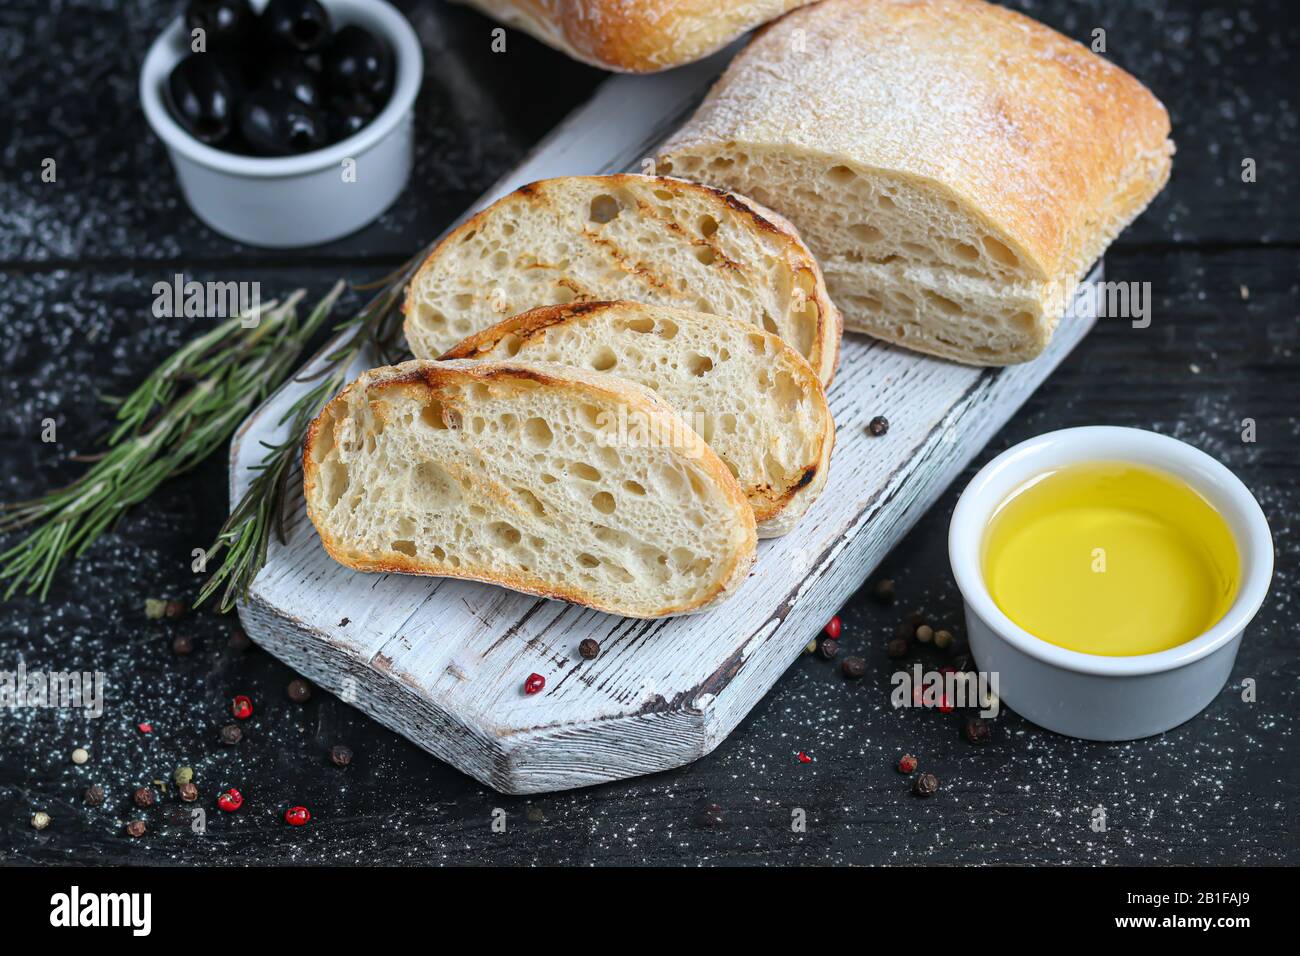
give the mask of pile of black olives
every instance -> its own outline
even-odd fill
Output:
[[[190,133],[204,143],[226,151],[265,156],[283,156],[311,151],[352,135],[369,123],[383,108],[392,93],[394,74],[391,50],[371,32],[351,24],[334,30],[327,11],[318,0],[271,0],[259,16],[246,0],[189,0],[185,15],[187,36],[193,38],[195,30],[203,29],[206,51],[191,53],[174,68],[168,82],[174,118]]]

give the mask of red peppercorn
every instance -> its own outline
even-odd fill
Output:
[[[910,774],[914,772],[918,766],[918,762],[916,757],[910,754],[905,754],[899,758],[897,766],[898,771],[903,774]]]
[[[308,822],[311,818],[311,814],[307,808],[303,806],[295,806],[286,810],[284,818],[286,823],[293,826],[301,826]]]
[[[236,719],[245,720],[252,716],[253,712],[253,706],[250,698],[245,695],[238,695],[233,699],[231,707],[231,712]]]
[[[142,722],[138,724],[138,730],[144,734],[151,734],[153,729],[151,724],[147,722]]]
[[[233,813],[241,808],[244,799],[240,791],[234,788],[231,788],[218,796],[217,803],[219,808],[224,811]]]
[[[833,640],[838,640],[842,631],[842,623],[840,617],[837,615],[831,618],[824,628],[824,633]]]
[[[945,694],[941,696],[938,708],[941,713],[949,713],[954,710],[954,706],[948,696]]]
[[[797,759],[802,763],[808,763],[813,759],[801,751],[797,755]]]
[[[541,674],[533,673],[525,681],[524,686],[525,694],[532,695],[539,693],[545,686],[545,679]]]

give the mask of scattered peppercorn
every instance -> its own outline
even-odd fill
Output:
[[[187,781],[179,785],[179,796],[182,801],[187,802],[193,802],[198,799],[199,793],[197,786],[193,783]]]
[[[930,643],[934,637],[934,631],[929,625],[923,624],[916,628],[915,632],[915,636],[918,641],[922,643]]]
[[[842,631],[842,622],[839,616],[837,615],[832,617],[824,627],[824,633],[833,640],[838,640]]]
[[[304,703],[310,699],[312,695],[311,687],[309,683],[301,679],[294,679],[287,685],[287,695],[292,702],[300,704]]]
[[[920,798],[928,797],[936,793],[939,788],[939,782],[937,778],[934,774],[926,772],[919,775],[915,780],[913,786],[913,793]]]
[[[175,783],[181,785],[191,782],[194,776],[193,768],[187,766],[177,767],[172,776]]]
[[[89,759],[89,753],[85,748],[77,747],[71,753],[71,759],[74,764],[79,765],[85,764]]]
[[[166,601],[161,599],[153,598],[147,598],[145,602],[145,614],[147,619],[154,620],[158,620],[163,618],[166,612]]]
[[[813,759],[801,751],[797,755],[797,759],[802,763],[810,763]]]
[[[147,829],[145,822],[142,820],[133,820],[126,824],[125,831],[129,837],[138,838],[144,835]]]
[[[935,632],[933,636],[935,646],[940,649],[945,650],[951,647],[955,638],[952,633],[944,628]]]
[[[240,791],[235,788],[230,788],[218,796],[217,803],[218,807],[225,812],[232,813],[238,810],[242,805],[244,799]]]
[[[712,829],[721,826],[724,822],[724,810],[719,804],[701,801],[697,805],[694,817],[694,822],[697,827],[705,829]]]
[[[819,648],[819,652],[822,657],[826,659],[830,659],[835,657],[839,648],[838,642],[829,638],[823,638],[820,643]]]
[[[594,659],[599,655],[600,649],[599,643],[593,639],[589,638],[582,640],[579,645],[579,653],[582,658],[588,660]]]
[[[887,433],[889,426],[888,420],[883,416],[874,416],[868,424],[868,430],[872,436],[879,437]]]
[[[346,745],[339,744],[332,747],[330,753],[330,759],[337,767],[345,767],[349,765],[353,758],[353,751]]]
[[[92,785],[85,790],[83,796],[84,803],[89,806],[98,806],[103,803],[105,794],[103,788],[97,785]]]
[[[37,811],[32,817],[30,822],[32,827],[39,831],[46,829],[51,824],[51,818],[49,814],[43,811]]]
[[[184,616],[188,609],[188,607],[185,602],[174,599],[170,599],[165,602],[164,611],[164,616],[169,619],[178,619]]]
[[[540,692],[545,686],[545,679],[541,674],[533,673],[529,675],[524,684],[524,692],[529,695],[534,695]]]
[[[529,805],[526,810],[526,819],[532,823],[542,823],[545,819],[544,813],[540,807],[533,805]]]
[[[232,699],[231,710],[232,714],[236,719],[245,720],[251,717],[253,713],[253,706],[250,698],[245,695],[238,695]]]
[[[973,745],[981,746],[987,744],[991,738],[991,727],[988,721],[976,716],[967,718],[964,723],[963,730],[963,735],[967,741]]]
[[[156,799],[156,795],[153,789],[149,787],[140,787],[135,790],[133,794],[133,801],[138,807],[147,808],[153,805]]]
[[[172,649],[175,654],[179,656],[189,655],[194,650],[194,642],[192,637],[188,635],[178,635],[173,640],[172,645]]]
[[[910,640],[915,636],[916,630],[916,626],[906,621],[899,623],[895,630],[895,637],[901,639]]]
[[[908,640],[904,638],[898,637],[891,640],[888,644],[886,650],[888,656],[892,659],[901,659],[908,656],[910,649],[910,644]]]
[[[151,723],[147,722],[142,722],[137,725],[139,731],[144,734],[151,734],[153,730]]]
[[[292,826],[301,826],[307,823],[311,818],[310,810],[303,806],[295,806],[287,809],[284,816],[285,822]]]
[[[233,650],[238,651],[243,651],[247,649],[251,646],[251,642],[247,635],[242,628],[237,625],[232,628],[228,641],[228,647]]]
[[[879,602],[883,604],[892,604],[896,598],[895,583],[893,579],[884,578],[877,581],[873,588],[873,597]]]
[[[227,724],[221,728],[220,735],[221,742],[228,745],[234,745],[239,743],[242,738],[242,730],[237,724]]]
[[[863,658],[855,656],[849,656],[844,659],[841,665],[841,670],[844,676],[849,679],[860,679],[866,674],[866,663]]]
[[[903,774],[912,774],[917,768],[918,762],[916,756],[909,754],[905,754],[900,757],[897,764],[898,771]]]
[[[818,643],[817,639],[813,638],[805,647],[805,653],[812,654],[817,651]]]

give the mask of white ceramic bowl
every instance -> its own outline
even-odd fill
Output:
[[[1098,426],[1067,429],[1044,434],[1011,448],[986,465],[965,489],[954,511],[949,532],[949,556],[958,587],[963,597],[971,652],[980,671],[997,674],[999,698],[1016,712],[1047,729],[1074,737],[1104,741],[1129,740],[1160,733],[1181,724],[1204,709],[1222,689],[1231,672],[1244,630],[1260,608],[1271,581],[1274,556],[1270,532],[1263,512],[1250,492],[1226,467],[1204,453],[1173,438],[1137,429]],[[1177,647],[1155,653],[1125,657],[1089,655],[1042,641],[1012,622],[995,604],[983,580],[980,552],[988,521],[996,506],[1023,481],[1053,467],[1094,460],[1122,460],[1160,469],[1183,479],[1217,508],[1233,532],[1241,559],[1241,577],[1237,598],[1220,621],[1199,637]]]
[[[199,218],[222,235],[257,246],[288,247],[318,244],[344,236],[372,222],[398,197],[409,179],[412,164],[414,104],[424,69],[419,41],[406,19],[384,0],[323,0],[335,25],[356,24],[370,30],[391,48],[395,66],[394,92],[381,112],[364,128],[347,139],[309,153],[288,157],[262,158],[224,152],[197,141],[174,120],[166,105],[166,83],[172,69],[189,51],[188,36],[179,17],[155,40],[146,57],[140,77],[140,95],[147,122],[166,146],[186,201]],[[355,181],[344,181],[344,161],[355,160]]]

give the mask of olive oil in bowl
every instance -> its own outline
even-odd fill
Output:
[[[1017,625],[1041,640],[1078,652],[1109,656],[1129,656],[1159,652],[1190,641],[1216,624],[1232,604],[1238,591],[1241,564],[1233,534],[1224,518],[1204,497],[1182,480],[1164,472],[1119,460],[1068,465],[1044,472],[1022,483],[997,506],[984,534],[981,559],[984,581],[996,605]]]

